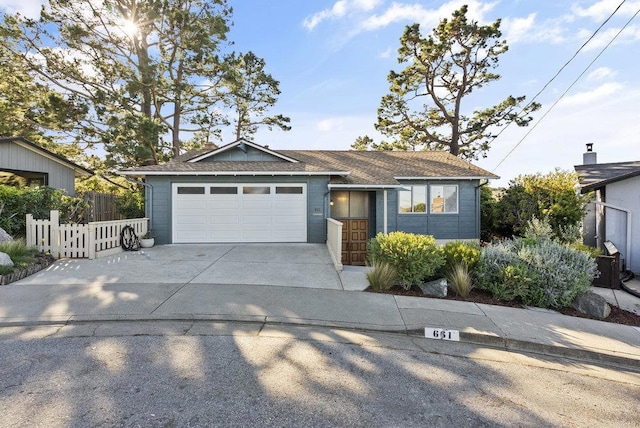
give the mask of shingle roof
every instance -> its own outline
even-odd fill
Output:
[[[331,183],[337,185],[399,185],[397,178],[494,178],[499,177],[446,152],[426,151],[404,152],[376,151],[299,150],[281,150],[276,152],[288,158],[296,159],[297,163],[282,161],[211,161],[189,162],[187,161],[203,155],[207,152],[202,150],[190,152],[166,164],[146,166],[121,171],[126,174],[152,175],[177,173],[183,175],[190,173],[257,173],[290,172],[295,175],[326,173],[332,175]]]
[[[581,189],[581,193],[584,193],[601,188],[612,183],[640,175],[640,161],[633,161],[629,162],[597,164],[577,165],[574,167],[579,177]]]

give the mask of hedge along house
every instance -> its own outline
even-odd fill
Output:
[[[32,186],[47,186],[63,190],[70,196],[75,196],[75,177],[80,176],[90,176],[94,173],[78,165],[63,157],[41,147],[28,139],[21,137],[2,137],[0,141],[0,184]]]
[[[122,170],[123,175],[144,177],[152,229],[158,243],[298,242],[323,244],[326,240],[326,220],[330,217],[343,223],[343,242],[348,250],[343,256],[343,264],[364,264],[367,240],[379,232],[401,231],[433,235],[437,240],[480,239],[480,188],[482,181],[499,177],[445,152],[327,151],[293,150],[275,151],[246,140],[239,140],[222,147],[213,146],[188,152],[163,165],[154,165]]]

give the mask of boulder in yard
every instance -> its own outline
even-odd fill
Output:
[[[7,241],[12,241],[13,239],[4,229],[0,228],[0,243]]]
[[[420,288],[424,294],[439,297],[446,297],[447,295],[448,284],[446,278],[442,278],[419,285]]]
[[[0,253],[0,266],[7,267],[13,267],[14,265],[13,261],[11,259],[8,254],[1,252]]]
[[[603,319],[609,316],[611,308],[604,298],[604,297],[592,292],[587,292],[577,296],[572,303],[572,307],[582,313],[590,316]]]

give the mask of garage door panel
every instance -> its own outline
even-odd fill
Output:
[[[224,230],[220,230],[218,231],[214,231],[210,233],[208,237],[207,242],[238,242],[240,239],[240,231]]]
[[[243,200],[242,203],[242,209],[249,210],[253,209],[254,210],[270,210],[272,206],[272,200]],[[252,198],[256,196],[251,195]]]
[[[307,197],[305,184],[255,184],[221,185],[199,184],[180,184],[183,193],[176,192],[176,184],[173,190],[173,242],[180,243],[199,242],[307,242]],[[197,194],[194,190],[183,190],[190,187],[199,189]],[[244,192],[244,188],[252,188],[252,192]]]
[[[200,200],[196,200],[189,198],[184,198],[181,202],[180,210],[181,208],[182,210],[189,209],[196,209],[201,210],[206,207],[205,202],[201,197]]]
[[[207,223],[213,225],[240,225],[240,220],[237,216],[231,215],[221,215],[219,216],[208,216],[207,219],[208,219]]]
[[[236,210],[240,209],[240,201],[218,200],[211,200],[206,202],[206,208],[210,210],[215,209],[231,209]]]
[[[176,220],[176,224],[189,226],[190,225],[203,225],[206,223],[205,216],[201,215],[182,215]]]
[[[271,231],[266,231],[262,229],[258,230],[250,230],[244,229],[242,232],[242,240],[249,242],[272,242],[272,235]]]
[[[262,215],[257,214],[259,215],[243,215],[242,218],[242,224],[251,225],[256,225],[254,224],[261,225],[263,228],[265,225],[269,225],[272,223],[272,219],[269,215],[269,217]]]

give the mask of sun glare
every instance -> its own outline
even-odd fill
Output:
[[[121,29],[127,36],[132,37],[138,32],[138,27],[135,22],[134,22],[130,20],[125,20],[120,27]]]

